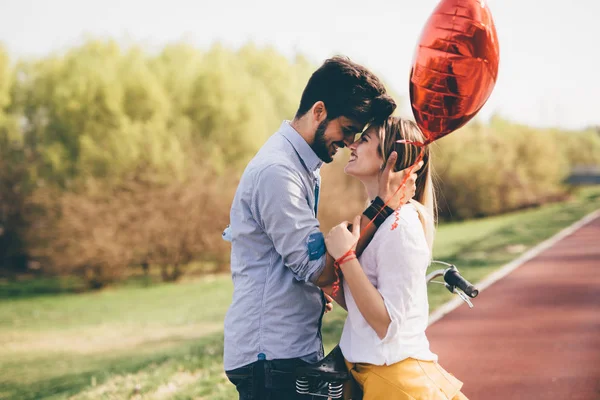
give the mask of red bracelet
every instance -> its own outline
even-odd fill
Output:
[[[351,249],[339,258],[335,260],[334,265],[335,267],[339,269],[342,264],[350,260],[355,259],[357,258],[356,253],[354,249]]]
[[[355,256],[351,256],[346,258],[341,261],[340,261],[338,265],[341,267],[342,264],[347,262],[348,261],[355,259],[356,259],[358,258],[354,255]]]

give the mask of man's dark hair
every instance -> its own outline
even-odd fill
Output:
[[[393,113],[396,107],[394,100],[388,95],[382,82],[371,72],[364,67],[351,61],[348,57],[336,56],[325,61],[322,66],[313,73],[303,92],[298,110],[295,118],[301,118],[317,101],[323,101],[327,111],[327,119],[331,120],[340,116],[344,116],[365,125],[372,122],[382,122]]]

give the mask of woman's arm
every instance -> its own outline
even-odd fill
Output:
[[[359,310],[365,319],[381,339],[385,338],[391,320],[384,303],[382,296],[375,287],[371,284],[356,257],[341,263],[340,268],[347,283]],[[335,227],[330,231],[325,240],[328,251],[337,259],[345,255],[348,248],[354,250],[360,233],[360,216],[357,216],[354,221],[352,232],[348,232],[348,223],[344,222]]]
[[[429,262],[431,255],[424,236],[417,234],[421,223],[415,215],[414,221],[402,219],[397,228],[385,233],[377,243],[378,249],[375,255],[375,262],[377,266],[377,289],[372,285],[356,258],[346,261],[340,260],[342,273],[349,289],[361,314],[382,341],[391,342],[397,335],[408,314],[410,306],[415,301],[421,302],[426,301],[426,291],[422,299],[422,291],[427,289],[425,279],[423,267]],[[350,233],[341,228],[345,225],[341,224],[330,232],[326,239],[328,249],[334,251],[332,255],[338,259],[345,254],[344,248],[348,248],[358,233],[354,230]]]
[[[377,289],[373,286],[364,272],[358,260],[355,258],[346,262],[341,265],[345,280],[348,285],[358,309],[366,321],[374,330],[381,340],[386,336],[391,320],[381,295]]]

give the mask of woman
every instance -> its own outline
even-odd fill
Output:
[[[365,400],[376,399],[467,399],[460,391],[462,383],[437,364],[437,355],[431,352],[425,332],[428,322],[428,307],[426,270],[430,262],[435,228],[435,206],[428,147],[424,150],[423,167],[419,170],[415,197],[383,220],[372,241],[358,259],[347,251],[354,248],[359,236],[359,218],[355,219],[351,233],[346,222],[334,227],[325,238],[327,250],[338,262],[343,280],[343,291],[337,292],[336,299],[349,310],[340,343],[348,368],[363,391]],[[396,170],[401,170],[415,164],[421,148],[414,145],[397,143],[398,139],[422,143],[425,139],[416,125],[411,121],[390,117],[380,126],[371,127],[350,147],[351,155],[344,172],[361,180],[371,201],[377,201],[378,176],[389,155],[395,150],[398,154]]]

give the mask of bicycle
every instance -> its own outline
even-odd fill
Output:
[[[344,385],[352,378],[346,367],[342,353],[338,345],[322,360],[316,363],[297,368],[295,372],[296,382],[296,392],[301,395],[331,399],[341,399],[344,393]],[[455,265],[440,261],[433,260],[431,264],[441,264],[446,266],[446,268],[435,270],[425,276],[427,283],[435,283],[444,284],[447,289],[452,293],[458,295],[470,308],[474,307],[470,299],[478,296],[479,290],[469,282],[462,277]],[[433,280],[439,277],[443,277],[444,282]]]

